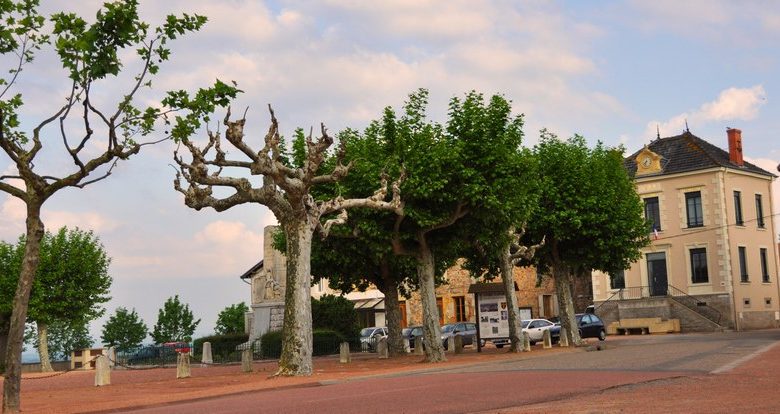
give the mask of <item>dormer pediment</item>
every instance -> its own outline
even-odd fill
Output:
[[[662,157],[658,154],[652,151],[645,145],[645,146],[636,156],[635,160],[637,168],[636,173],[637,176],[658,173],[662,171],[661,162]]]

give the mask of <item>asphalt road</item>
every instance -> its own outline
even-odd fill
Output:
[[[454,413],[483,412],[549,401],[575,398],[615,387],[652,381],[728,370],[780,340],[780,330],[758,332],[674,335],[635,337],[608,337],[604,351],[578,351],[513,362],[490,363],[464,368],[455,368],[431,372],[360,379],[312,387],[269,390],[173,404],[132,411],[143,413],[433,413]]]

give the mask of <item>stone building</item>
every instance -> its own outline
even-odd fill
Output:
[[[772,184],[777,176],[743,160],[741,130],[728,129],[728,152],[686,131],[681,135],[657,139],[625,160],[627,170],[635,177],[636,189],[643,202],[646,219],[652,224],[650,231],[652,243],[642,250],[642,257],[627,270],[612,275],[596,272],[592,276],[593,291],[598,313],[608,322],[618,322],[629,319],[658,318],[665,320],[678,320],[682,331],[712,331],[726,329],[742,330],[780,327],[780,313],[778,285],[778,256],[775,240],[777,233],[773,223]]]
[[[474,295],[468,293],[470,285],[477,282],[470,273],[459,265],[455,265],[446,271],[444,277],[447,283],[436,288],[436,295],[441,324],[463,321],[475,322]],[[515,267],[514,272],[514,280],[519,289],[516,293],[521,313],[527,318],[550,318],[558,315],[558,305],[553,282],[550,278],[544,278],[540,287],[536,287],[537,275],[535,268],[529,267]],[[402,326],[417,325],[422,323],[422,305],[418,291],[414,292],[409,299],[401,298],[400,306],[402,314]],[[493,282],[502,281],[499,276]]]

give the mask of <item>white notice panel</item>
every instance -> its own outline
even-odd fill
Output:
[[[508,311],[505,294],[501,293],[493,294],[479,294],[479,328],[481,339],[502,338],[506,338],[509,336],[508,325]]]

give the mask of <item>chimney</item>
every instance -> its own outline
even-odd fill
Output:
[[[728,128],[727,130],[729,151],[729,156],[730,162],[736,165],[740,166],[744,165],[743,156],[742,145],[741,130],[733,128]]]

